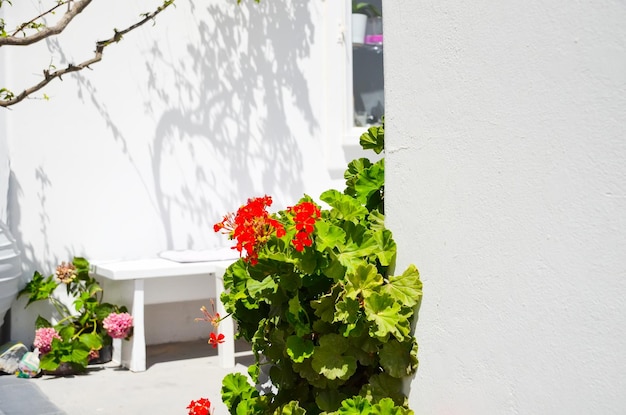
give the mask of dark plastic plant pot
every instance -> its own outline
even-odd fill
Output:
[[[99,356],[96,358],[92,359],[89,361],[89,365],[100,364],[109,363],[112,359],[113,348],[110,344],[102,347],[99,351]]]

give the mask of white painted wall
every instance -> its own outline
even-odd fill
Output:
[[[411,385],[410,401],[417,414],[620,414],[626,413],[626,210],[626,7],[623,1],[562,2],[471,2],[398,0],[385,3],[385,79],[387,111],[386,195],[388,222],[399,245],[399,268],[416,263],[426,286],[416,333],[420,344],[420,368]]]
[[[325,21],[325,16],[338,16],[344,4],[313,1],[264,1],[259,5],[217,0],[199,2],[183,0],[157,18],[155,27],[149,25],[127,35],[123,42],[106,49],[104,60],[89,70],[50,84],[45,92],[51,100],[30,100],[19,104],[6,114],[6,129],[14,177],[9,198],[12,231],[24,249],[27,276],[36,269],[48,275],[57,263],[78,254],[92,259],[123,259],[150,256],[167,249],[202,249],[228,244],[224,237],[213,232],[212,225],[252,196],[273,195],[277,209],[294,203],[305,193],[315,197],[328,188],[343,188],[343,181],[331,176],[329,165],[335,162],[343,140],[332,114],[342,114],[345,99],[328,99],[342,92],[328,87],[338,83],[327,58],[344,49],[328,30],[338,31],[339,23]],[[27,49],[7,48],[1,64],[7,86],[16,91],[38,80],[40,71],[52,61],[57,67],[91,57],[95,40],[110,36],[113,27],[122,28],[161,2],[152,0],[135,1],[114,0],[94,3],[58,38]],[[13,339],[27,342],[32,338],[34,317],[19,301],[13,308]],[[14,10],[26,14],[27,2],[14,2]]]

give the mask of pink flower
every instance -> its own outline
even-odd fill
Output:
[[[129,332],[133,325],[133,319],[131,315],[127,313],[110,313],[103,321],[103,326],[107,332],[110,337],[115,338],[125,338],[128,336]]]
[[[55,338],[62,340],[62,339],[58,333],[54,328],[48,327],[37,329],[35,333],[35,338],[33,344],[35,348],[37,348],[42,355],[47,353],[51,350],[52,340]]]

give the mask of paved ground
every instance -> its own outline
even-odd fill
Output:
[[[32,381],[51,401],[68,415],[144,415],[164,415],[187,414],[186,407],[192,399],[197,399],[202,397],[210,399],[215,408],[215,414],[226,414],[226,407],[221,403],[220,391],[222,378],[231,371],[246,372],[246,364],[250,363],[250,357],[238,359],[239,364],[232,370],[226,370],[217,366],[217,358],[213,349],[203,340],[195,342],[155,346],[148,347],[147,363],[148,368],[145,372],[134,373],[121,368],[111,363],[91,367],[87,374],[77,376],[60,378],[45,376],[34,379],[16,379],[27,384]]]

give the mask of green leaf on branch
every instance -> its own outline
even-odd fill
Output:
[[[364,303],[367,320],[375,323],[371,329],[371,333],[382,341],[386,341],[389,335],[395,336],[399,341],[403,341],[410,331],[410,326],[408,316],[412,312],[407,308],[402,306],[387,295],[382,295],[377,293],[373,293],[365,299]]]
[[[381,190],[384,185],[384,159],[381,159],[367,168],[361,171],[359,175],[355,177],[354,184],[354,190],[356,199],[360,202],[367,205],[370,209],[370,210],[376,207],[374,203],[369,203],[373,195]],[[380,200],[375,201],[380,203]]]
[[[289,403],[283,406],[278,410],[274,412],[274,415],[304,415],[306,414],[306,410],[300,407],[298,402],[296,401],[290,401]]]
[[[230,413],[234,413],[238,405],[242,401],[258,396],[258,393],[254,387],[248,383],[247,377],[239,373],[230,373],[223,378],[221,392],[222,400],[228,408]]]
[[[340,227],[332,224],[326,221],[318,221],[315,226],[316,230],[316,249],[321,252],[328,248],[332,249],[345,243],[346,234],[344,230]]]
[[[378,291],[383,284],[383,278],[378,272],[376,267],[371,264],[359,265],[353,273],[348,273],[346,276],[347,281],[346,290],[346,297],[354,299],[360,296],[364,299],[370,296],[374,292]]]
[[[414,307],[421,300],[422,294],[422,283],[419,277],[419,273],[417,269],[414,265],[410,265],[404,272],[402,275],[389,277],[389,283],[385,285],[384,290],[387,293],[398,302],[408,307]]]
[[[246,286],[250,296],[260,301],[261,301],[270,294],[276,293],[277,286],[272,277],[273,276],[268,276],[261,281],[259,281],[252,279],[247,280]]]
[[[335,305],[339,296],[340,288],[336,285],[331,292],[323,296],[317,300],[311,301],[311,306],[314,310],[314,314],[318,317],[323,321],[328,323],[332,323],[336,319],[335,314]]]
[[[372,407],[370,402],[366,398],[357,395],[352,398],[344,400],[341,405],[341,407],[333,414],[342,415],[370,415]]]
[[[297,336],[304,336],[310,333],[311,331],[309,320],[305,310],[301,305],[299,297],[297,295],[290,299],[288,303],[288,311],[286,315],[288,322],[293,325]]]
[[[371,415],[414,415],[413,411],[407,408],[401,406],[397,406],[391,398],[382,398],[377,404],[373,405]]]
[[[337,379],[346,380],[355,373],[357,366],[356,357],[349,355],[344,355],[349,346],[348,340],[342,336],[337,334],[328,334],[320,337],[319,343],[320,345],[316,347],[311,364],[312,368],[320,374],[331,380]]]
[[[320,390],[315,398],[316,403],[319,408],[324,411],[334,411],[340,407],[342,401],[348,397],[345,394],[336,389],[324,389]]]
[[[384,370],[391,376],[397,378],[401,378],[413,374],[417,368],[418,364],[417,353],[417,345],[414,341],[404,342],[400,342],[394,339],[390,339],[387,343],[384,343],[380,353],[380,363]]]
[[[379,401],[385,398],[390,398],[394,401],[396,405],[402,405],[404,402],[406,397],[402,392],[402,379],[392,377],[386,373],[381,373],[371,377],[369,385],[364,385],[361,395],[366,393],[371,396],[374,401]]]
[[[377,154],[379,154],[383,151],[384,147],[384,125],[374,126],[370,127],[367,131],[361,135],[359,140],[361,145],[364,150],[371,149]]]
[[[368,210],[355,199],[336,190],[328,190],[321,194],[320,199],[329,204],[333,208],[331,211],[331,216],[348,221],[359,222],[368,214]]]
[[[313,355],[314,349],[314,345],[312,341],[308,339],[304,339],[300,337],[292,335],[288,337],[286,343],[287,349],[287,353],[291,359],[295,362],[302,362],[306,359]]]
[[[385,229],[374,232],[374,237],[377,242],[379,247],[376,252],[376,256],[380,262],[381,266],[389,266],[395,262],[396,254],[396,249],[397,249],[395,241],[393,239],[391,231]]]
[[[338,257],[339,262],[346,267],[347,272],[354,272],[358,266],[368,264],[367,258],[375,255],[378,247],[378,243],[372,234],[366,234],[362,235],[362,239],[352,240],[343,247],[340,247]],[[358,228],[353,230],[358,231]]]
[[[35,271],[32,280],[26,284],[25,288],[20,291],[18,295],[18,298],[25,294],[29,295],[29,299],[25,307],[36,301],[49,299],[52,295],[53,291],[57,288],[58,284],[52,276],[44,278],[38,271]]]

